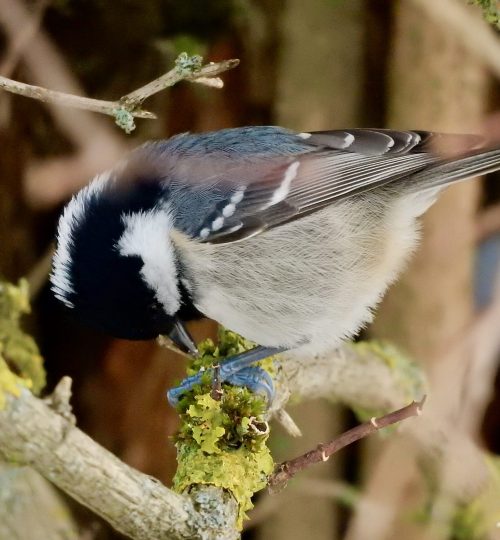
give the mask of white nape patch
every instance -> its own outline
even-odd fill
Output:
[[[200,238],[205,239],[209,236],[210,232],[210,229],[205,227],[200,231],[199,236]]]
[[[291,183],[297,175],[297,171],[300,164],[300,161],[295,161],[287,168],[284,176],[283,180],[278,188],[274,192],[272,197],[270,201],[263,206],[263,209],[269,208],[271,206],[280,202],[285,199],[289,192]]]
[[[309,139],[312,135],[311,133],[303,132],[302,133],[298,133],[297,136],[303,139]]]
[[[153,211],[124,214],[122,220],[125,226],[125,231],[117,243],[118,252],[124,256],[140,256],[144,262],[140,273],[147,286],[153,290],[157,299],[169,315],[173,315],[180,309],[181,299],[177,283],[178,277],[175,261],[175,255],[172,244],[169,238],[169,234],[173,227],[171,216],[167,208],[161,208]]]
[[[236,205],[231,203],[230,203],[223,208],[222,213],[225,218],[229,217],[233,215],[236,209]]]
[[[108,171],[95,177],[88,186],[84,188],[74,196],[68,204],[59,220],[57,232],[57,249],[53,258],[53,264],[50,279],[54,295],[68,307],[72,308],[74,305],[68,298],[74,291],[71,279],[70,267],[72,262],[71,251],[73,244],[73,238],[75,229],[79,226],[81,220],[85,214],[87,205],[90,199],[100,193],[111,179],[111,171]]]
[[[352,145],[352,144],[355,140],[355,136],[351,134],[347,134],[345,138],[344,139],[344,143],[341,149],[345,149]]]
[[[243,199],[246,188],[241,188],[235,192],[231,197],[230,202],[236,205]]]
[[[217,231],[221,229],[223,225],[224,221],[224,218],[222,217],[218,217],[212,222],[212,226],[211,227],[213,231]]]

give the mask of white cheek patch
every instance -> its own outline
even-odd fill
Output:
[[[57,249],[53,258],[53,266],[50,278],[54,295],[67,306],[71,308],[74,307],[73,303],[69,300],[69,296],[75,292],[71,280],[71,274],[70,269],[72,261],[71,251],[73,247],[73,238],[74,232],[85,214],[86,207],[91,198],[99,194],[111,179],[111,173],[109,171],[96,176],[90,184],[73,197],[66,207],[63,214],[59,220],[57,234]]]
[[[170,238],[170,232],[173,228],[171,216],[167,208],[157,210],[122,215],[122,220],[125,226],[125,231],[117,243],[117,249],[122,256],[138,256],[142,258],[143,264],[141,275],[147,286],[153,290],[157,299],[169,315],[173,315],[179,310],[181,303],[181,295],[177,284],[178,280],[175,253]]]

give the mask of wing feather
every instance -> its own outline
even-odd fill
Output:
[[[243,239],[325,207],[341,199],[408,178],[425,178],[425,171],[444,161],[432,150],[436,141],[449,140],[447,136],[427,132],[366,129],[338,130],[296,134],[280,128],[262,127],[225,130],[208,135],[203,139],[204,151],[196,153],[195,139],[176,139],[179,149],[171,172],[178,178],[175,195],[178,205],[186,205],[182,215],[189,211],[189,202],[198,194],[205,213],[183,221],[179,226],[189,234],[205,242],[231,242]],[[477,144],[477,138],[459,137],[461,146]],[[458,136],[450,136],[454,142]],[[185,186],[190,186],[185,195]]]

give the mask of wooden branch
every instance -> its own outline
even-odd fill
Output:
[[[198,57],[190,57],[195,59],[195,65],[194,70],[184,67],[189,58],[183,52],[176,61],[176,67],[165,74],[144,86],[120,98],[119,103],[136,106],[152,95],[174,85],[182,80],[186,80],[220,88],[223,86],[222,79],[212,79],[222,73],[239,65],[239,59],[233,59],[227,60],[217,63],[209,63],[201,68],[201,59],[198,61],[200,65],[196,66]]]
[[[50,104],[81,109],[108,115],[115,117],[116,123],[128,133],[135,128],[132,118],[156,119],[156,114],[140,108],[143,101],[154,94],[183,80],[200,83],[211,87],[222,88],[223,81],[215,76],[239,65],[239,60],[233,59],[201,66],[201,57],[190,57],[183,52],[176,61],[176,67],[155,80],[115,101],[107,101],[79,96],[24,83],[0,76],[0,88],[12,93],[35,99]]]
[[[152,538],[212,538],[232,540],[238,537],[234,527],[237,512],[236,504],[230,495],[209,486],[199,486],[193,495],[197,510],[192,499],[173,492],[151,477],[134,470],[96,443],[76,427],[68,416],[67,409],[63,416],[51,408],[49,404],[35,397],[23,388],[19,397],[8,397],[6,407],[0,411],[0,456],[8,462],[29,465],[75,499],[105,519],[118,531],[134,539],[148,540]],[[62,396],[68,396],[67,382],[65,387],[54,394],[57,409],[64,412],[68,406],[61,403]]]
[[[233,540],[239,537],[235,527],[238,510],[236,503],[231,494],[212,486],[193,486],[187,497],[173,492],[153,479],[130,468],[75,427],[68,402],[70,393],[67,379],[64,379],[52,395],[44,401],[36,398],[27,390],[23,390],[18,398],[7,396],[7,405],[0,413],[0,458],[19,464],[29,465],[75,499],[102,517],[120,532],[134,539],[165,538],[197,538]],[[342,349],[324,357],[317,357],[306,363],[284,356],[277,367],[279,375],[277,404],[283,405],[291,392],[298,399],[325,396],[351,404],[355,402],[362,407],[387,408],[400,406],[408,397],[398,369],[389,366],[387,351],[380,357],[369,349],[346,344]],[[375,421],[381,428],[386,420],[380,419]],[[401,370],[407,377],[408,366]],[[419,386],[415,380],[411,387]]]
[[[68,94],[49,89],[16,81],[2,76],[0,76],[0,88],[13,93],[41,101],[41,102],[80,109],[96,112],[108,115],[114,116],[121,105],[117,102],[101,100]],[[135,117],[152,119],[157,118],[152,112],[140,110],[129,111]]]
[[[413,402],[405,407],[378,418],[374,418],[347,431],[329,443],[319,445],[314,449],[302,455],[279,464],[269,479],[268,484],[272,492],[278,491],[284,488],[290,479],[294,477],[297,473],[316,463],[327,461],[329,457],[343,448],[353,443],[374,433],[380,429],[399,422],[413,416],[419,416],[425,401],[425,397],[419,402]]]

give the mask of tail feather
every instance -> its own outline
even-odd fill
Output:
[[[441,187],[477,176],[486,174],[500,170],[500,148],[477,151],[469,155],[430,166],[408,177],[407,181],[410,187],[417,191],[419,191]]]

